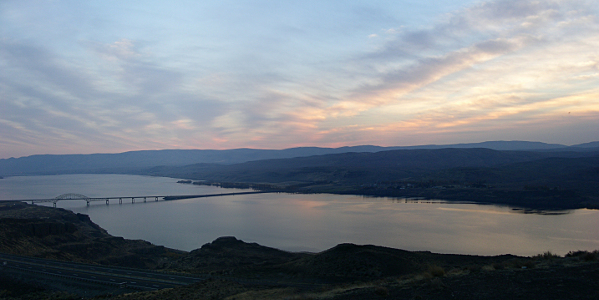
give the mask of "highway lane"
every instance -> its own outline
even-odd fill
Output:
[[[0,267],[13,269],[23,272],[28,272],[78,281],[83,281],[100,284],[115,286],[125,286],[129,288],[144,290],[153,290],[181,286],[201,281],[207,278],[207,276],[199,277],[128,268],[104,266],[85,264],[19,256],[0,253]]]

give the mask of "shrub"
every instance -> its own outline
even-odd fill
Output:
[[[442,267],[434,265],[432,265],[428,267],[428,273],[434,277],[441,277],[445,275],[445,271]]]
[[[598,260],[599,258],[599,250],[596,250],[592,252],[586,251],[579,251],[581,250],[573,252],[571,251],[565,256],[568,257],[575,257],[585,261],[591,261]]]
[[[523,267],[530,268],[534,268],[535,266],[535,265],[534,261],[530,260],[529,260],[525,262],[523,266]]]
[[[547,251],[542,254],[539,254],[532,257],[535,259],[550,259],[559,258],[560,256],[556,254],[551,253],[550,251]]]

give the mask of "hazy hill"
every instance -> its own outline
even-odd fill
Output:
[[[80,173],[127,173],[136,172],[142,169],[157,166],[180,166],[198,163],[232,164],[255,160],[279,158],[286,158],[334,153],[341,153],[354,151],[361,152],[372,152],[384,150],[386,148],[375,146],[358,146],[354,147],[328,148],[307,147],[278,150],[250,149],[214,150],[153,150],[135,151],[113,154],[63,155],[35,155],[18,158],[0,159],[0,175],[26,175]]]
[[[433,199],[484,202],[539,209],[599,208],[599,151],[576,152],[530,151],[502,151],[476,148],[470,149],[447,148],[443,149],[395,150],[372,153],[348,153],[246,162],[232,165],[198,164],[181,167],[157,167],[149,169],[141,174],[201,180],[218,183],[225,187],[252,187],[264,190],[275,190],[305,193],[333,193],[399,197],[423,197]]]
[[[197,164],[180,167],[158,167],[147,170],[146,174],[215,181],[240,182],[265,182],[272,183],[291,182],[338,181],[358,183],[370,183],[378,181],[386,181],[401,180],[430,173],[436,171],[459,168],[486,168],[539,160],[552,157],[559,157],[568,158],[593,156],[590,152],[546,152],[524,151],[500,151],[480,148],[466,149],[447,148],[440,149],[393,150],[370,153],[347,153],[293,158],[289,159],[277,159],[254,161],[231,165]]]
[[[571,147],[584,148],[599,148],[599,141],[594,141],[596,142],[591,142],[582,144],[574,145]]]
[[[251,149],[209,150],[155,150],[135,151],[112,154],[64,155],[35,155],[18,158],[0,159],[0,176],[17,175],[28,175],[78,173],[135,173],[143,169],[158,166],[180,166],[203,163],[210,164],[238,164],[244,162],[271,159],[279,159],[354,152],[376,152],[403,149],[431,149],[454,148],[484,148],[496,150],[525,150],[548,151],[554,150],[587,151],[599,146],[599,142],[570,146],[521,141],[494,141],[479,143],[444,145],[430,145],[401,147],[359,146],[335,148],[304,147],[279,150]]]
[[[466,143],[443,145],[431,145],[413,146],[403,147],[403,149],[431,149],[454,148],[485,148],[495,150],[542,150],[565,149],[570,147],[563,145],[559,144],[549,144],[540,142],[520,141],[485,141],[487,142],[475,143]],[[577,147],[576,145],[571,147]]]

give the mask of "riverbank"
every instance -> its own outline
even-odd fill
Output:
[[[400,198],[412,198],[467,203],[504,205],[533,211],[556,211],[574,209],[599,209],[599,202],[570,190],[535,188],[530,188],[526,190],[516,190],[485,185],[472,185],[468,186],[450,185],[444,185],[424,187],[420,185],[401,185],[389,183],[381,183],[365,185],[348,185],[331,182],[314,182],[310,183],[288,182],[275,184],[266,183],[223,182],[195,181],[188,180],[190,184],[212,186],[224,188],[251,189],[263,192],[275,192],[309,194],[329,194]]]

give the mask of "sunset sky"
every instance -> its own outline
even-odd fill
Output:
[[[278,149],[302,146],[336,147],[350,145],[398,146],[474,142],[493,140],[526,140],[569,145],[599,140],[599,6],[595,0],[535,1],[456,1],[434,0],[382,1],[58,1],[1,0],[0,5],[0,158],[19,157],[35,154],[110,153],[147,149],[210,149],[251,148]]]

